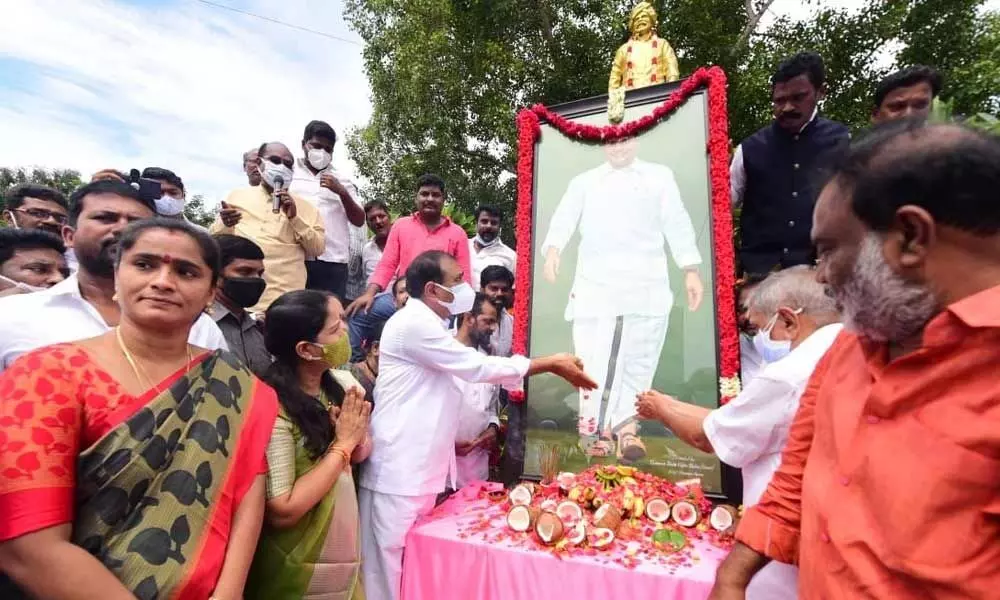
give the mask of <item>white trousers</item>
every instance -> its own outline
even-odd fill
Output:
[[[615,430],[635,415],[635,403],[637,394],[650,389],[667,333],[668,314],[657,316],[632,315],[586,318],[578,318],[573,321],[572,333],[575,353],[582,359],[586,371],[598,385],[596,390],[589,392],[581,391],[579,415],[581,422],[581,432],[601,433],[607,430]],[[588,423],[596,426],[596,431],[587,427]]]
[[[359,491],[359,501],[362,556],[362,574],[366,600],[399,600],[401,593],[402,565],[406,536],[417,519],[431,512],[434,508],[437,495],[417,496],[405,496],[376,492],[362,487]]]

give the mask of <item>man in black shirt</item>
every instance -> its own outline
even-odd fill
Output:
[[[219,234],[214,237],[221,250],[222,277],[211,315],[221,330],[231,351],[237,355],[254,374],[261,376],[271,364],[272,358],[265,348],[262,324],[246,310],[257,303],[266,286],[263,276],[264,270],[264,254],[261,248],[249,239],[233,235]]]

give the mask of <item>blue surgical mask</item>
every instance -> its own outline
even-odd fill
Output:
[[[779,315],[776,313],[770,320],[767,325],[756,334],[753,338],[753,345],[764,361],[771,363],[780,360],[788,355],[791,351],[791,340],[786,340],[776,341],[771,338],[771,332],[775,325]],[[794,311],[794,315],[802,312],[801,308]]]

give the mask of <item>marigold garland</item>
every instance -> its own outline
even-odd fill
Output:
[[[516,278],[515,323],[512,349],[517,354],[526,354],[532,278],[533,188],[536,144],[541,134],[541,120],[546,121],[565,136],[588,142],[603,143],[641,134],[672,114],[697,90],[708,88],[708,142],[714,263],[716,276],[715,293],[721,380],[739,377],[739,342],[736,321],[734,289],[735,283],[735,254],[732,242],[732,223],[728,161],[729,145],[725,74],[719,66],[698,69],[648,115],[633,121],[604,127],[575,122],[540,105],[521,110],[517,116],[518,133],[516,247],[518,257]],[[524,401],[523,391],[511,393],[512,401]],[[724,393],[721,398],[723,405],[733,397]],[[734,390],[734,386],[725,386],[728,393]]]

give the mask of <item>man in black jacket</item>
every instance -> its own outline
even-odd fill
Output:
[[[744,140],[736,150],[731,165],[731,189],[734,208],[742,205],[740,261],[742,270],[748,273],[766,273],[775,268],[809,263],[812,259],[810,232],[813,208],[818,194],[821,172],[835,153],[846,148],[850,138],[847,126],[818,116],[817,104],[825,95],[825,70],[822,58],[817,53],[803,52],[782,61],[772,78],[772,107],[775,120]]]

